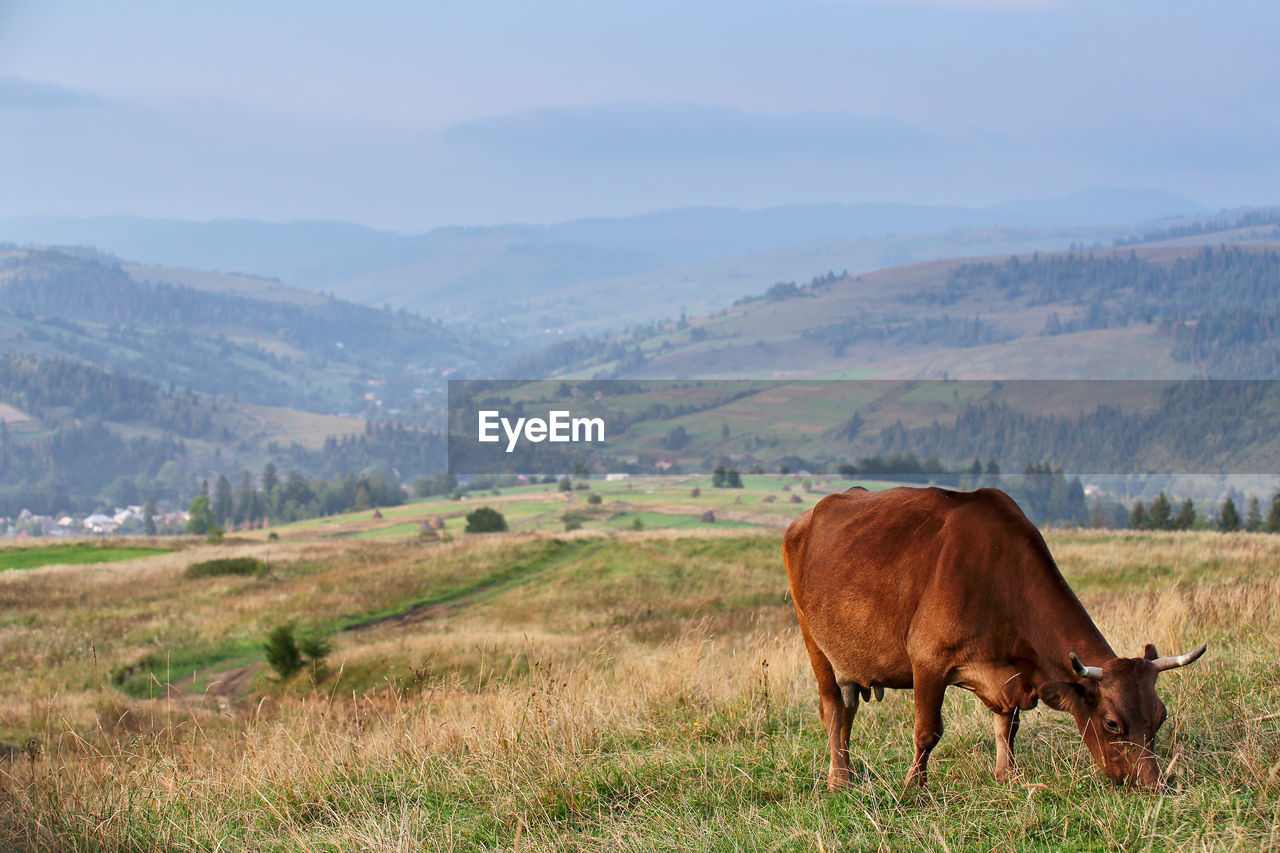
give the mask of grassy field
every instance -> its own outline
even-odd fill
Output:
[[[1171,715],[1157,746],[1171,783],[1160,795],[1112,789],[1096,772],[1067,716],[1042,708],[1028,715],[1017,745],[1023,773],[1013,784],[994,781],[990,715],[968,695],[953,691],[945,706],[947,733],[934,754],[929,790],[902,792],[911,750],[911,693],[890,691],[883,703],[864,705],[853,726],[854,788],[837,796],[825,792],[826,757],[813,682],[786,592],[777,530],[711,529],[458,536],[447,545],[302,537],[187,549],[110,564],[51,566],[0,576],[0,850],[477,850],[1274,849],[1280,846],[1280,665],[1280,538],[1258,534],[1049,532],[1049,545],[1088,609],[1119,651],[1136,654],[1148,640],[1169,652],[1209,642],[1207,658],[1159,682]],[[328,633],[335,647],[326,662],[281,682],[263,666],[260,642],[269,628],[286,622]],[[256,556],[271,566],[264,576],[185,577],[186,565],[215,556]]]
[[[565,531],[567,519],[573,519],[586,530],[608,530],[632,524],[634,515],[641,514],[645,529],[685,529],[698,526],[782,528],[824,494],[848,488],[854,482],[832,477],[805,478],[791,475],[750,475],[743,477],[744,489],[713,488],[710,476],[684,475],[608,482],[593,480],[589,489],[563,493],[552,483],[499,489],[497,494],[471,494],[461,501],[437,497],[377,511],[365,510],[278,526],[273,532],[287,539],[315,537],[400,540],[416,540],[422,523],[438,516],[451,535],[464,531],[466,514],[486,505],[501,511],[513,531],[554,533]],[[717,521],[705,524],[698,519],[709,509],[716,515]],[[273,531],[262,530],[243,535],[263,539]],[[871,489],[886,487],[887,483],[858,481]],[[587,503],[591,494],[600,497],[599,505]],[[691,495],[695,487],[701,492],[696,498]],[[806,479],[813,491],[804,491]],[[795,494],[801,501],[790,501]]]
[[[1149,326],[1026,338],[992,345],[918,353],[874,381],[853,382],[812,379],[640,380],[610,387],[611,394],[575,403],[575,413],[603,418],[611,430],[604,451],[611,471],[618,459],[667,458],[677,466],[670,470],[702,471],[708,458],[740,460],[742,468],[819,467],[820,460],[857,462],[861,458],[900,452],[900,432],[952,426],[975,406],[998,406],[1039,418],[1057,416],[1070,419],[1106,406],[1130,415],[1159,409],[1167,397],[1170,382],[1012,381],[918,379],[914,376],[945,377],[944,364],[965,365],[964,374],[973,376],[1036,375],[1043,371],[1030,360],[1076,363],[1085,355],[1067,356],[1075,348],[1087,353],[1093,369],[1075,375],[1143,376],[1142,368],[1105,371],[1105,363],[1128,364],[1122,352],[1103,337],[1113,332],[1123,337],[1125,346],[1158,351],[1165,333]],[[561,381],[536,380],[515,386],[473,386],[479,408],[524,403],[530,415],[569,405],[560,395]],[[1168,447],[1138,447],[1130,470],[1180,470],[1184,466],[1171,463]],[[1191,377],[1185,364],[1179,371],[1147,371],[1148,379]],[[1013,464],[1007,449],[993,451],[1003,466]],[[911,366],[923,358],[938,369],[916,371]],[[847,378],[847,364],[842,363],[830,376]],[[916,437],[918,456],[929,455],[918,447],[936,440]],[[941,445],[934,447],[941,456],[969,451],[948,451]],[[1018,371],[1007,371],[1011,363],[1023,366]]]
[[[167,552],[170,548],[137,547],[116,542],[109,544],[75,542],[58,545],[0,549],[0,571],[27,569],[48,565],[69,564],[104,563],[135,559]]]

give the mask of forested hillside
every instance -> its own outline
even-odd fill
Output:
[[[977,262],[943,262],[894,268],[859,276],[816,275],[809,283],[778,282],[757,296],[741,298],[733,307],[700,317],[635,328],[624,335],[568,340],[522,358],[512,375],[552,374],[605,377],[714,376],[854,376],[1134,378],[1280,378],[1280,371],[1280,249],[1273,243],[1249,246],[1134,248],[1011,257]]]
[[[42,514],[109,508],[154,499],[186,503],[201,482],[272,463],[310,478],[349,479],[366,471],[378,470],[398,482],[439,471],[444,464],[444,443],[439,433],[390,424],[348,422],[351,430],[308,445],[296,441],[282,442],[263,429],[263,410],[186,391],[173,393],[149,382],[64,359],[42,359],[11,352],[0,354],[0,400],[9,406],[0,422],[0,516],[13,516],[23,509]]]
[[[1172,342],[1172,358],[1192,365],[1201,375],[1219,377],[1280,377],[1280,341],[1274,333],[1280,324],[1280,251],[1209,247],[1166,264],[1140,260],[1136,253],[1098,257],[1075,253],[1026,261],[1015,257],[1003,263],[965,264],[954,270],[943,287],[912,295],[911,302],[945,306],[989,287],[1009,300],[1030,306],[1064,305],[1064,311],[1050,314],[1042,334],[1048,335],[1155,323]]]
[[[402,420],[425,424],[432,416],[424,398],[438,398],[442,374],[502,356],[502,342],[480,342],[471,334],[403,311],[380,310],[332,298],[304,304],[207,291],[160,281],[136,281],[119,265],[100,257],[82,257],[55,250],[25,250],[0,255],[0,346],[54,356],[66,356],[178,388],[268,405],[283,405],[318,412],[346,412],[382,416],[383,410],[396,409]]]

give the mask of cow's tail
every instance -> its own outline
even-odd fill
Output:
[[[811,509],[793,521],[784,535],[782,554],[793,601],[799,613],[800,607],[800,589],[802,568],[804,564],[804,556],[807,546],[813,510]]]

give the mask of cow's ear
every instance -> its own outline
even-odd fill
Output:
[[[1084,682],[1052,682],[1041,685],[1038,692],[1042,700],[1053,709],[1070,713],[1074,716],[1086,716],[1090,714],[1097,700],[1098,689],[1096,683],[1089,681]]]
[[[1145,645],[1144,658],[1149,661],[1155,660],[1160,657],[1154,644],[1149,643]]]

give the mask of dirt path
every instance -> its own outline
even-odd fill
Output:
[[[345,630],[350,633],[363,633],[377,628],[389,626],[404,627],[446,617],[459,610],[468,603],[467,599],[496,587],[496,584],[489,587],[483,587],[456,601],[446,603],[415,605],[402,612],[354,625]]]
[[[573,559],[584,550],[595,546],[580,541],[573,543],[558,542],[562,551],[518,565],[512,571],[451,595],[446,600],[415,604],[397,613],[375,618],[347,627],[344,632],[361,633],[384,626],[404,627],[448,616],[462,609],[475,604],[494,591],[518,586]]]
[[[196,693],[196,673],[169,686],[168,699],[176,701],[182,701],[191,704],[211,704],[224,714],[232,716],[241,716],[252,708],[241,700],[246,695],[265,669],[265,662],[258,661],[221,671],[198,673],[206,685],[203,692]]]

